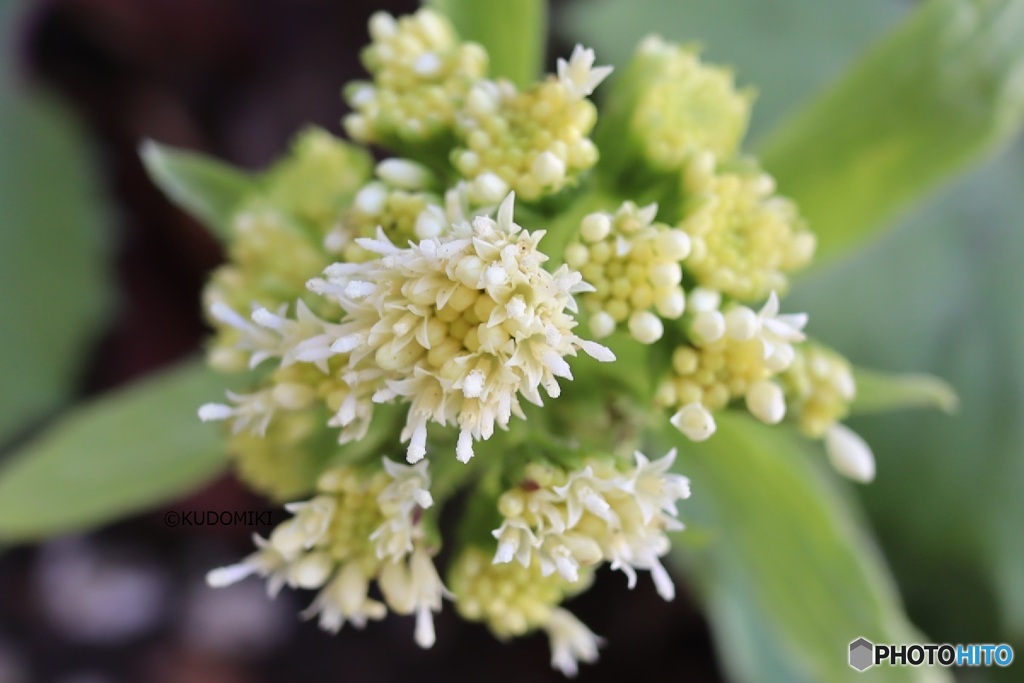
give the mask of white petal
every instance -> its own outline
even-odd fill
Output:
[[[457,459],[461,462],[466,463],[474,456],[472,435],[467,429],[463,429],[459,435],[456,450]]]
[[[225,420],[233,415],[235,411],[232,407],[225,404],[215,403],[208,403],[201,406],[198,410],[198,416],[202,422]]]
[[[231,565],[214,569],[208,572],[206,576],[206,581],[209,586],[216,588],[225,587],[241,581],[256,572],[256,567],[248,563],[238,563],[240,564]]]

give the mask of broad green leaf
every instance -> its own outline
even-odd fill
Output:
[[[483,2],[479,0],[428,0],[426,4],[446,15],[452,22],[461,38],[481,43],[489,51],[490,76],[507,78],[521,87],[533,83],[540,75],[543,62],[547,36],[547,2],[543,0],[503,0],[499,2]]]
[[[102,206],[98,177],[82,135],[55,102],[15,81],[13,73],[14,24],[20,3],[6,3],[0,7],[0,253],[0,319],[4,320],[0,343],[0,442],[5,442],[34,423],[44,413],[62,402],[75,387],[91,344],[106,321],[112,300],[108,269],[109,252],[104,243],[107,216]]]
[[[997,162],[969,176],[939,200],[913,214],[904,225],[846,263],[798,282],[789,300],[795,310],[809,311],[815,335],[835,342],[852,360],[880,368],[925,372],[945,378],[954,386],[961,401],[955,416],[926,412],[855,419],[852,425],[873,445],[878,467],[876,482],[860,491],[903,588],[911,612],[932,637],[948,642],[1010,642],[1024,646],[1024,494],[1024,325],[1020,297],[1024,287],[1020,267],[1024,254],[1024,207],[1020,192],[1024,169],[1024,145],[1019,145]],[[978,672],[979,680],[1018,680],[1013,668]]]
[[[0,543],[25,541],[87,528],[152,507],[191,490],[224,470],[226,463],[220,430],[214,425],[202,425],[196,415],[197,406],[223,393],[224,381],[199,363],[188,363],[103,397],[71,413],[7,460],[0,471]]]
[[[560,20],[555,22],[565,43],[581,42],[597,51],[598,63],[624,67],[641,38],[654,32],[670,40],[703,45],[705,59],[735,67],[738,84],[754,87],[758,92],[753,114],[751,138],[755,142],[764,131],[772,128],[860,53],[910,6],[905,0],[692,0],[684,2],[679,0],[575,0],[566,4]],[[603,86],[594,93],[601,97]]]
[[[149,140],[140,145],[140,155],[151,178],[167,195],[174,203],[200,221],[219,238],[225,241],[230,238],[230,220],[235,209],[243,199],[258,190],[258,183],[253,177],[225,163],[199,153],[171,148]]]
[[[854,414],[886,412],[904,408],[936,408],[948,413],[956,411],[958,401],[955,391],[944,381],[931,375],[911,373],[900,374],[879,372],[856,367],[855,372],[857,391],[851,410]]]
[[[681,448],[676,469],[690,477],[694,496],[683,504],[683,517],[714,533],[710,541],[699,549],[681,546],[676,555],[689,570],[704,596],[722,663],[732,680],[761,683],[806,681],[810,683],[864,680],[847,662],[849,643],[862,635],[874,642],[918,642],[919,637],[904,614],[896,591],[876,548],[856,516],[813,458],[825,459],[784,427],[765,427],[743,414],[721,414],[715,436],[702,444],[681,443],[680,435],[663,435]],[[872,681],[951,681],[941,670],[882,667],[871,672]]]
[[[971,165],[1009,139],[1020,128],[1024,104],[1024,0],[929,0],[808,106],[779,129],[762,148],[762,162],[776,177],[781,191],[795,198],[819,237],[819,257],[834,256],[869,237],[910,202]]]

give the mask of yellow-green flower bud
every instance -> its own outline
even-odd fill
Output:
[[[330,484],[331,495],[336,499],[337,506],[326,535],[325,548],[337,562],[360,562],[367,574],[380,563],[376,553],[376,545],[370,536],[388,519],[377,503],[378,498],[391,481],[384,469],[363,473],[350,466],[343,466],[329,471],[320,478],[320,489],[326,489],[325,484]]]
[[[775,194],[775,182],[769,174],[754,170],[715,170],[715,158],[709,152],[695,155],[686,168],[683,176],[684,214],[679,227],[691,237],[692,250],[684,265],[701,285],[745,301],[763,299],[772,291],[783,293],[788,287],[787,274],[808,264],[814,254],[815,240],[793,201]]]
[[[215,270],[203,295],[208,320],[217,333],[209,348],[209,361],[223,372],[236,372],[246,369],[246,360],[236,350],[241,334],[238,324],[233,324],[214,313],[215,305],[226,307],[242,318],[256,305],[275,310],[300,298],[310,301],[316,313],[325,314],[335,310],[329,303],[308,295],[305,285],[311,273],[319,272],[330,263],[331,259],[318,239],[314,238],[295,220],[260,198],[234,216],[232,224],[234,236],[228,247],[228,263]]]
[[[668,172],[681,168],[695,152],[709,151],[721,158],[730,158],[736,153],[747,130],[754,93],[752,89],[736,89],[732,69],[702,63],[697,47],[668,43],[655,36],[649,36],[641,42],[630,64],[613,85],[597,136],[601,147],[626,180],[637,177],[636,166],[646,167],[658,172]]]
[[[647,81],[642,87],[631,120],[630,133],[643,147],[645,158],[661,169],[678,169],[694,152],[707,150],[722,158],[731,157],[737,150],[747,130],[754,93],[749,89],[737,90],[732,69],[703,64],[695,47],[670,44],[650,36],[641,43],[635,56],[637,72],[643,74]]]
[[[231,435],[228,440],[228,450],[234,462],[236,473],[248,486],[275,501],[295,500],[311,492],[326,463],[337,448],[334,436],[322,428],[325,417],[322,410],[304,410],[295,412],[279,412],[270,423],[263,437],[246,429]]]
[[[850,363],[836,352],[816,344],[804,344],[794,347],[795,355],[791,366],[781,376],[790,407],[790,413],[795,418],[800,429],[809,437],[822,438],[831,426],[845,418],[856,392],[856,386]]]
[[[672,373],[658,392],[657,399],[661,406],[669,408],[680,408],[691,403],[699,403],[711,411],[723,409],[733,399],[746,397],[749,390],[759,382],[772,376],[772,372],[765,362],[763,347],[759,340],[737,341],[723,335],[713,342],[700,345],[684,345],[675,349],[672,358]]]
[[[517,562],[493,564],[489,553],[470,545],[464,549],[455,560],[448,577],[459,613],[466,619],[483,622],[500,638],[520,636],[546,625],[550,620],[552,611],[568,597],[584,590],[591,585],[593,570],[582,571],[578,583],[569,583],[556,572],[546,577],[542,574],[539,561],[535,560],[526,568]]]
[[[339,454],[338,433],[329,427],[330,411],[337,411],[352,390],[340,377],[341,361],[333,358],[318,363],[292,362],[279,367],[267,376],[256,392],[245,394],[227,392],[233,404],[208,404],[199,409],[202,419],[230,419],[229,449],[234,459],[239,476],[253,488],[276,500],[292,500],[311,491],[327,463]],[[253,318],[267,325],[286,320],[264,311],[255,313]],[[226,321],[227,328],[244,335],[253,331],[230,327],[231,320]],[[269,347],[266,351],[273,355],[276,351]],[[270,328],[261,328],[269,333]]]
[[[232,218],[227,263],[215,271],[204,293],[204,308],[217,334],[209,349],[209,361],[221,371],[236,372],[246,369],[246,358],[235,349],[240,336],[238,325],[233,325],[213,313],[213,305],[222,305],[244,319],[254,305],[273,310],[302,298],[318,314],[338,314],[331,303],[308,294],[305,285],[311,275],[320,272],[334,260],[324,246],[324,237],[336,224],[358,188],[366,181],[371,169],[369,154],[319,129],[309,128],[297,137],[288,156],[268,170],[262,184],[265,192],[244,202]]]

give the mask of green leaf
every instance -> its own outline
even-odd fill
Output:
[[[957,395],[950,385],[937,377],[925,374],[894,374],[856,368],[854,372],[857,386],[856,397],[851,407],[853,413],[858,414],[886,412],[904,408],[935,408],[950,413],[956,410],[958,403]]]
[[[868,238],[908,203],[980,160],[984,155],[1004,143],[1020,128],[1024,107],[1024,0],[929,0],[812,103],[773,134],[762,150],[762,162],[776,176],[781,191],[797,200],[819,237],[819,257],[833,256]]]
[[[188,363],[103,397],[69,414],[44,434],[21,449],[0,470],[0,542],[26,541],[92,527],[128,514],[143,511],[182,494],[213,478],[227,466],[220,431],[215,425],[202,425],[195,414],[198,406],[223,394],[224,380],[198,363]]]
[[[490,60],[489,72],[492,77],[504,77],[521,87],[532,84],[540,75],[543,62],[547,35],[547,2],[543,0],[503,0],[499,2],[482,2],[478,0],[429,0],[425,3],[450,18],[461,38],[481,43],[487,50]]]
[[[873,39],[907,11],[909,4],[902,0],[720,0],[697,2],[674,0],[577,0],[565,4],[560,20],[555,22],[565,43],[580,41],[596,50],[599,64],[611,64],[622,70],[642,37],[655,32],[670,40],[704,45],[706,59],[735,67],[740,86],[752,86],[759,92],[753,113],[752,139],[756,140],[762,132],[775,127],[791,111],[842,70],[845,65],[863,51]],[[595,92],[599,99],[604,91],[604,85]]]
[[[1009,642],[1024,647],[1024,536],[1019,525],[1024,516],[1024,320],[1021,314],[1021,263],[1024,258],[1024,207],[1020,193],[1024,167],[1024,145],[1019,144],[995,163],[972,174],[890,234],[840,266],[798,282],[790,297],[792,310],[807,310],[817,336],[841,342],[841,349],[850,359],[884,369],[908,369],[945,377],[956,389],[961,405],[953,417],[929,411],[856,419],[851,423],[872,445],[879,469],[875,483],[860,490],[912,612],[933,637],[945,642]],[[986,680],[1018,680],[1012,668],[977,673]]]
[[[230,239],[231,231],[230,220],[236,208],[243,199],[259,190],[258,182],[251,176],[227,164],[199,153],[175,149],[147,139],[140,147],[140,155],[151,178],[174,203],[197,219],[223,241]]]
[[[98,175],[82,135],[57,104],[37,91],[30,91],[13,79],[14,36],[17,3],[5,3],[0,9],[0,105],[0,292],[0,319],[4,320],[0,349],[0,442],[6,442],[68,397],[77,382],[92,343],[108,319],[112,301],[112,288],[108,275],[107,216],[103,208]]]
[[[744,414],[720,414],[716,435],[702,444],[682,444],[679,435],[665,436],[681,446],[677,469],[691,478],[693,497],[683,505],[683,517],[716,534],[703,548],[680,548],[675,554],[692,573],[703,595],[724,666],[733,681],[768,682],[860,681],[862,675],[848,665],[848,644],[860,636],[875,642],[919,642],[919,638],[904,614],[896,590],[872,541],[831,481],[823,474],[820,455],[815,463],[806,442],[784,427],[765,427]],[[951,681],[939,670],[882,667],[872,671],[871,681]]]

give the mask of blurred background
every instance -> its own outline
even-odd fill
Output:
[[[218,244],[200,225],[170,205],[144,174],[135,149],[144,137],[205,152],[245,168],[262,168],[282,152],[293,134],[309,122],[339,133],[341,84],[364,73],[357,59],[371,11],[411,12],[417,3],[322,0],[0,0],[0,441],[8,452],[74,404],[196,353],[204,333],[197,302],[206,274],[222,257]],[[885,370],[930,372],[951,381],[962,398],[957,416],[911,412],[854,421],[876,450],[878,479],[856,491],[915,622],[935,642],[1012,642],[1024,658],[1024,322],[1020,302],[1024,248],[1024,149],[1018,144],[907,214],[885,236],[844,261],[812,272],[797,282],[790,308],[811,312],[812,330],[859,364]],[[427,653],[412,644],[410,620],[394,619],[332,638],[294,616],[306,597],[286,593],[269,602],[259,581],[211,592],[201,580],[207,570],[247,553],[251,529],[226,527],[169,528],[162,519],[167,510],[270,509],[225,476],[185,500],[89,534],[7,549],[0,557],[0,683],[44,683],[494,680],[563,680],[549,669],[546,640],[537,635],[508,647],[446,610],[438,622],[439,643]],[[910,0],[565,0],[553,3],[551,56],[567,54],[576,40],[597,48],[600,63],[624,64],[638,38],[655,28],[667,38],[704,43],[708,59],[735,65],[741,83],[759,88],[750,148],[912,8]],[[630,593],[621,576],[601,573],[596,588],[572,603],[575,613],[610,642],[597,667],[583,667],[580,680],[723,680],[708,629],[684,584],[676,601],[665,605],[644,580]],[[998,680],[999,672],[980,671],[965,680]]]

